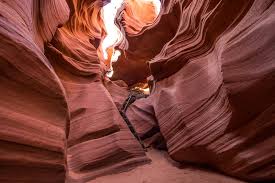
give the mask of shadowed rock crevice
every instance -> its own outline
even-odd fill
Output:
[[[213,167],[220,172],[245,181],[256,182],[275,181],[274,163],[275,134],[275,43],[275,4],[273,0],[161,0],[160,14],[156,14],[152,0],[125,0],[114,22],[121,33],[118,41],[108,49],[121,52],[119,59],[113,64],[114,72],[113,78],[106,77],[113,55],[105,61],[103,57],[102,42],[108,35],[102,13],[105,0],[0,0],[0,160],[0,182],[17,183],[21,182],[32,183],[101,183],[116,182],[111,177],[117,177],[120,182],[181,183],[191,177],[198,182],[237,182],[226,177],[187,168],[181,169],[168,163],[175,161],[183,166],[186,162]],[[148,83],[151,90],[148,97],[138,99],[128,107],[124,114],[135,130],[135,136],[121,116],[120,111],[131,90],[139,82]],[[146,153],[137,139],[141,139],[150,150]],[[151,150],[151,146],[164,150],[163,152]],[[204,177],[204,181],[195,177]]]

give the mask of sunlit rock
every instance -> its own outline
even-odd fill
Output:
[[[193,182],[261,182],[274,181],[275,117],[275,31],[275,5],[273,0],[240,0],[236,1],[220,0],[96,0],[0,0],[0,102],[0,182],[11,183],[58,183],[65,182],[72,183],[129,182],[134,183],[151,182],[172,183]],[[206,171],[188,168],[186,163],[192,163],[198,166],[205,165],[225,174],[219,175]],[[164,150],[160,152],[148,148],[146,153],[144,147],[150,146]],[[236,180],[224,176],[227,175],[240,179]]]

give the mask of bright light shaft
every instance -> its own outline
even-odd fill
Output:
[[[160,0],[145,0],[148,1],[152,2],[155,8],[155,14],[158,15],[159,15],[161,7],[161,3]]]
[[[125,0],[111,0],[111,2],[107,4],[103,7],[102,16],[103,21],[105,26],[106,36],[103,40],[101,45],[104,59],[107,60],[108,58],[107,48],[112,47],[113,47],[121,40],[123,35],[122,34],[120,30],[115,24],[116,15],[118,11],[118,10],[122,5],[124,1]]]

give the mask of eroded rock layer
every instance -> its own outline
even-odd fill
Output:
[[[142,147],[132,134],[118,111],[128,94],[125,83],[121,81],[113,82],[106,78],[104,72],[106,67],[99,60],[95,49],[90,42],[91,36],[95,36],[89,28],[92,27],[73,26],[87,23],[89,21],[78,14],[83,13],[89,13],[89,8],[92,4],[87,2],[75,1],[73,5],[75,6],[74,13],[69,22],[63,27],[57,30],[52,42],[47,45],[46,54],[60,79],[65,89],[70,116],[69,131],[67,142],[67,178],[68,182],[86,182],[99,176],[111,173],[118,172],[132,168],[140,164],[148,163],[149,159],[146,157]]]
[[[59,79],[44,54],[44,42],[51,39],[58,25],[63,23],[69,18],[69,9],[65,1],[42,1],[24,1],[19,0],[7,1],[0,0],[0,44],[0,92],[1,96],[0,119],[0,182],[39,182],[43,183],[64,182],[65,178],[65,160],[64,156],[65,152],[66,134],[67,106],[64,94],[64,90]],[[54,10],[59,9],[58,13]]]
[[[211,165],[229,174],[252,181],[275,180],[274,170],[275,140],[274,134],[275,124],[274,118],[275,84],[275,55],[274,48],[275,34],[271,31],[275,23],[275,6],[273,1],[240,1],[236,2],[216,1],[217,3],[205,1],[190,1],[188,6],[185,1],[178,4],[182,9],[180,26],[176,35],[169,43],[165,45],[161,52],[150,64],[152,74],[157,81],[149,98],[154,112],[159,124],[160,130],[166,141],[170,156],[177,161],[186,161]],[[150,107],[132,108],[135,112],[130,111],[131,118],[139,119],[141,129],[146,126],[139,114],[141,109],[147,109],[147,116],[142,119],[149,119],[153,116]],[[138,101],[145,104],[136,103],[139,106],[146,105],[146,102]],[[148,126],[155,120],[147,121]],[[190,15],[190,11],[195,13]],[[147,126],[147,131],[151,130]]]
[[[261,181],[274,180],[275,132],[275,34],[273,30],[275,26],[275,0],[240,0],[236,1],[220,0],[163,0],[159,16],[155,17],[150,14],[153,8],[144,1],[127,0],[117,22],[124,36],[118,47],[124,51],[119,60],[114,66],[115,73],[114,78],[124,80],[115,82],[105,77],[106,67],[99,60],[95,42],[104,36],[104,27],[100,18],[100,8],[108,1],[84,0],[0,0],[0,102],[0,182],[16,183],[21,182],[39,183],[68,182],[87,182],[99,176],[116,172],[124,171],[149,162],[141,146],[130,131],[118,112],[128,95],[127,86],[144,80],[151,75],[152,91],[150,97],[138,100],[130,106],[126,113],[140,137],[146,138],[156,133],[164,138],[170,156],[177,161],[211,165],[227,174],[249,181]],[[141,10],[149,12],[147,17]]]
[[[1,123],[0,138],[1,142],[0,175],[0,182],[66,182],[85,182],[98,176],[113,172],[118,172],[148,162],[143,149],[131,133],[120,115],[116,106],[121,105],[128,94],[127,90],[113,83],[103,76],[104,66],[99,62],[95,49],[89,42],[90,37],[82,29],[79,22],[81,22],[80,10],[68,6],[66,1],[42,1],[1,1],[0,23],[1,27],[0,31],[1,41],[0,45],[1,85]],[[57,30],[57,27],[68,20],[71,10],[71,18],[67,25]],[[69,5],[79,6],[82,2],[69,2]],[[43,44],[50,41],[55,34],[51,44]],[[72,26],[74,21],[78,27]],[[123,82],[115,82],[122,86]]]

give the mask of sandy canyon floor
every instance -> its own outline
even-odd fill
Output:
[[[136,168],[131,171],[100,177],[88,183],[245,183],[245,182],[223,175],[207,170],[199,168],[192,167],[189,165],[183,165],[179,166],[179,164],[170,159],[167,153],[163,151],[159,151],[154,149],[148,149],[147,156],[153,161],[149,164],[144,165]]]

